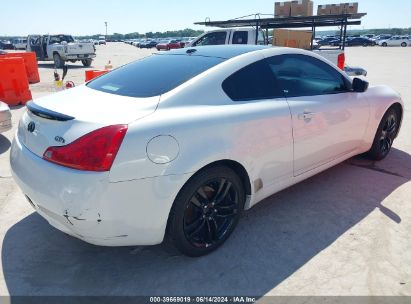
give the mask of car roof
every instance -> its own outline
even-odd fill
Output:
[[[206,46],[190,47],[179,49],[174,50],[168,53],[170,55],[190,55],[194,56],[215,57],[226,59],[228,59],[247,53],[265,49],[270,48],[270,46],[256,45],[216,45],[214,46]]]

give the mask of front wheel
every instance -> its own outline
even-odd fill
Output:
[[[244,206],[245,198],[244,188],[240,179],[236,173],[229,168],[221,166],[217,166],[202,170],[191,178],[183,188],[178,195],[171,210],[168,231],[171,237],[173,243],[179,251],[188,256],[196,257],[204,255],[213,251],[223,244],[233,231],[237,224]]]
[[[58,53],[55,53],[53,56],[54,64],[56,68],[61,68],[63,67],[65,62],[64,62]]]
[[[383,48],[384,47],[387,47],[388,46],[386,42],[382,43]]]
[[[371,149],[367,152],[367,156],[373,160],[379,161],[383,159],[387,156],[391,149],[394,140],[397,135],[400,123],[399,114],[395,109],[391,108],[386,113],[383,117],[380,123],[375,136]]]
[[[402,43],[401,44],[402,47],[407,47],[407,43],[404,42]]]
[[[83,66],[87,67],[91,66],[92,60],[93,59],[85,59],[81,60],[81,61],[83,65]]]

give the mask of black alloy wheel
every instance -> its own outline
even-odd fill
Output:
[[[399,116],[396,110],[391,108],[386,113],[382,119],[378,128],[372,147],[368,153],[371,159],[376,160],[382,160],[387,156],[390,151],[394,141],[397,135],[400,122],[399,120]]]
[[[232,186],[231,182],[224,178],[220,178],[211,181],[198,188],[190,200],[189,204],[186,208],[184,216],[184,232],[188,240],[194,247],[205,248],[212,246],[219,242],[231,228],[234,223],[234,220],[239,208],[239,200],[238,193]]]
[[[199,172],[186,184],[180,192],[174,204],[171,214],[169,230],[174,243],[181,252],[189,256],[200,256],[209,253],[217,248],[227,239],[234,229],[237,224],[242,211],[244,207],[245,197],[242,182],[235,172],[228,167],[212,167]]]

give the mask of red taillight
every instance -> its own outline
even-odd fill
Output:
[[[342,53],[338,55],[337,66],[342,70],[344,70],[345,64],[345,55],[346,54]]]
[[[114,160],[120,147],[128,128],[128,125],[113,125],[96,130],[81,137],[66,146],[52,147],[48,148],[43,155],[43,159],[63,166],[79,170],[88,171],[94,171],[101,172],[110,170]]]

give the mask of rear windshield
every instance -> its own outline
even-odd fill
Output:
[[[212,57],[179,55],[159,55],[155,54],[117,69],[94,80],[88,83],[87,86],[96,90],[123,96],[136,97],[151,97],[163,94],[173,89],[199,74],[224,61],[225,59]]]

